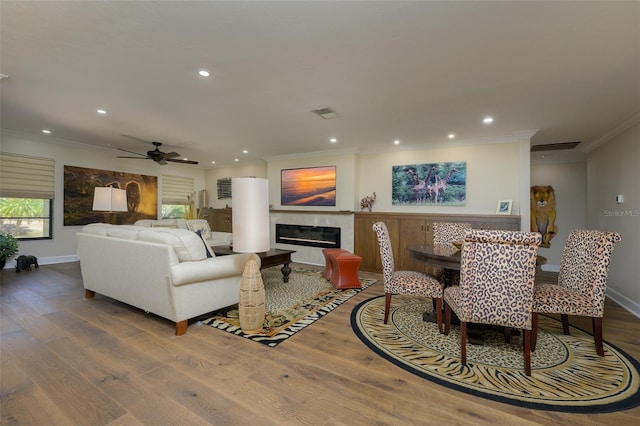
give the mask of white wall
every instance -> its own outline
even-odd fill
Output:
[[[539,254],[546,257],[548,261],[543,270],[558,271],[563,249],[570,231],[576,229],[582,229],[586,228],[587,206],[587,162],[576,162],[566,163],[534,163],[531,167],[531,186],[538,185],[551,185],[554,189],[556,196],[556,224],[559,233],[551,240],[551,248],[539,248]]]
[[[53,240],[19,241],[19,253],[34,255],[40,259],[39,264],[54,263],[75,260],[76,250],[76,243],[75,234],[80,230],[81,226],[63,226],[64,165],[156,176],[158,177],[158,194],[162,190],[161,174],[194,177],[194,185],[196,190],[205,189],[204,171],[191,166],[170,164],[162,166],[148,160],[131,160],[114,158],[121,153],[115,150],[94,148],[86,145],[63,141],[44,135],[32,135],[2,130],[0,149],[5,152],[51,158],[55,159],[55,194],[53,210]],[[159,196],[159,212],[161,207],[161,201]]]
[[[311,210],[325,210],[329,211],[348,210],[355,210],[355,203],[356,156],[352,153],[332,154],[296,155],[268,158],[267,175],[269,181],[270,203],[274,209],[282,209],[298,211]],[[336,166],[336,207],[286,206],[281,206],[281,170],[300,167]]]
[[[443,147],[411,151],[403,150],[359,156],[359,187],[357,192],[358,208],[360,198],[376,192],[377,197],[373,210],[387,212],[438,213],[469,214],[495,214],[498,200],[505,199],[513,200],[512,214],[517,215],[522,213],[519,188],[522,177],[520,175],[520,144],[516,142],[475,145]],[[392,197],[391,178],[392,166],[455,161],[467,161],[467,198],[466,205],[461,207],[447,206],[392,206]]]
[[[259,161],[245,164],[240,164],[236,167],[230,167],[207,170],[205,173],[205,186],[209,195],[209,207],[216,208],[224,208],[227,206],[232,207],[232,199],[217,199],[217,180],[223,178],[230,178],[252,176],[259,178],[267,178],[267,165],[266,161]]]
[[[588,154],[587,162],[588,208],[587,223],[589,228],[619,232],[623,238],[616,246],[610,267],[607,294],[614,300],[640,317],[640,122]],[[619,194],[624,195],[624,204],[616,204],[615,197]]]

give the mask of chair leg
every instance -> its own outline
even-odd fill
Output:
[[[592,317],[592,323],[594,338],[597,354],[602,357],[604,356],[603,342],[602,333],[602,317]]]
[[[443,302],[445,306],[445,315],[444,334],[448,335],[450,330],[451,318],[451,309],[449,305],[445,302]]]
[[[442,298],[437,298],[435,299],[436,305],[436,320],[438,328],[440,334],[443,334],[442,303]]]
[[[568,315],[566,314],[561,314],[561,318],[563,329],[564,336],[565,335],[569,335],[570,334],[569,327]]]
[[[531,330],[523,330],[524,336],[524,346],[523,351],[524,353],[525,373],[527,376],[531,376]]]
[[[504,326],[504,339],[506,344],[510,343],[511,339],[511,327]]]
[[[531,345],[531,351],[535,351],[537,341],[538,329],[538,313],[533,311],[532,316],[532,324]]]
[[[388,319],[390,308],[391,298],[392,294],[390,293],[385,293],[385,307],[384,320],[384,324],[386,324],[388,323]]]
[[[466,360],[466,346],[467,328],[467,324],[468,323],[460,321],[461,347],[461,361],[462,365],[466,366],[467,365]]]

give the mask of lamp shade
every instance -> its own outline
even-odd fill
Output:
[[[259,178],[232,178],[232,217],[233,251],[240,253],[254,253],[268,251],[270,247],[270,233],[268,180]]]
[[[120,212],[127,212],[127,202],[126,191],[122,189],[118,189],[110,187],[95,187],[93,203],[93,211]]]

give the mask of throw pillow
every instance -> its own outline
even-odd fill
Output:
[[[209,223],[205,220],[189,220],[186,224],[188,229],[193,232],[201,231],[203,239],[208,240],[211,238]]]
[[[194,231],[201,239],[205,247],[206,254],[207,258],[210,258],[215,257],[215,254],[203,236],[203,234],[201,230]]]

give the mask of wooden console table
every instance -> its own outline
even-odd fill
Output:
[[[256,253],[259,257],[261,261],[261,269],[279,265],[284,265],[281,269],[283,276],[283,282],[287,283],[291,272],[290,264],[292,260],[290,255],[296,251],[292,250],[288,250],[272,248],[269,251]],[[213,246],[212,248],[216,256],[221,256],[233,254],[236,254],[230,246]]]

